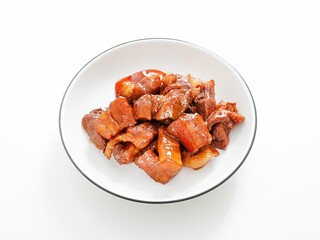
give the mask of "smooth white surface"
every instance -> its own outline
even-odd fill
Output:
[[[209,51],[193,44],[171,39],[157,39],[153,38],[128,42],[114,47],[100,54],[82,68],[69,85],[63,100],[60,117],[60,129],[64,145],[73,162],[84,175],[100,187],[119,196],[141,202],[156,203],[172,202],[192,198],[208,191],[218,186],[233,174],[239,167],[247,156],[254,140],[256,127],[256,116],[254,103],[250,91],[241,77],[228,63]],[[122,165],[115,163],[113,158],[109,162],[105,157],[89,140],[87,133],[82,129],[81,122],[83,115],[99,107],[105,108],[115,97],[115,83],[120,79],[141,70],[150,68],[159,69],[170,73],[191,74],[204,80],[215,79],[216,98],[217,102],[226,101],[236,102],[239,110],[247,119],[230,133],[230,140],[227,151],[219,151],[220,155],[212,160],[203,168],[197,171],[185,168],[180,171],[178,175],[167,184],[163,185],[155,182],[143,171],[134,164]]]
[[[0,107],[1,111],[0,158],[0,239],[188,239],[249,239],[319,239],[320,191],[320,151],[318,139],[320,132],[317,122],[319,118],[319,66],[320,46],[318,5],[316,1],[221,1],[217,2],[197,1],[190,3],[164,1],[152,5],[146,1],[121,1],[97,2],[62,1],[50,2],[32,1],[1,2],[0,13],[1,34],[0,55]],[[205,47],[222,57],[237,69],[250,87],[255,98],[258,112],[258,129],[255,144],[248,158],[236,174],[223,185],[210,193],[190,201],[169,205],[146,205],[120,199],[104,192],[85,179],[74,167],[63,150],[58,131],[58,113],[64,90],[77,71],[90,59],[100,52],[121,42],[145,37],[167,37],[183,39]]]

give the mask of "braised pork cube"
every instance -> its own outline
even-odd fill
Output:
[[[207,126],[202,117],[198,113],[190,114],[184,113],[176,120],[169,125],[167,129],[167,132],[174,137],[178,139],[189,152],[194,153],[198,151],[202,147],[209,145],[211,142],[212,138],[208,130]]]
[[[149,150],[136,159],[135,164],[140,168],[146,172],[152,179],[160,183],[165,184],[169,182],[173,176],[173,175],[169,173],[163,168],[162,167],[160,163],[159,158],[154,152],[153,150]]]
[[[115,87],[116,95],[117,97],[122,96],[126,98],[130,102],[136,100],[144,94],[148,94],[155,93],[160,90],[161,85],[163,76],[166,74],[158,70],[148,70],[140,71],[121,79],[116,83]]]
[[[216,105],[216,109],[211,113],[207,120],[207,125],[209,130],[217,123],[223,123],[228,127],[232,129],[234,126],[239,124],[245,120],[245,117],[238,113],[238,109],[236,107],[236,103],[226,102],[221,101]]]
[[[175,75],[176,81],[168,85],[160,92],[162,95],[166,95],[168,93],[172,90],[182,89],[186,90],[191,91],[192,87],[190,83],[188,82],[188,78],[185,76],[179,75],[177,74]]]
[[[162,84],[160,88],[160,93],[162,94],[163,91],[166,87],[175,83],[177,79],[175,74],[168,74],[164,76],[162,80]]]
[[[214,125],[211,131],[212,135],[212,140],[211,145],[216,148],[224,150],[226,149],[229,143],[229,134],[231,129],[222,123],[218,123]]]
[[[126,129],[123,139],[127,139],[126,141],[132,142],[138,149],[142,149],[148,146],[150,142],[154,139],[157,134],[157,127],[153,124],[149,122],[146,122]]]
[[[113,101],[109,104],[110,112],[112,117],[120,127],[120,131],[130,126],[132,126],[136,124],[136,119],[135,121],[133,113],[133,109],[131,106],[128,102],[126,98],[122,97],[118,97]]]
[[[91,142],[95,144],[98,149],[103,150],[105,149],[107,142],[97,131],[95,125],[95,121],[99,121],[98,118],[101,114],[103,110],[100,108],[91,111],[82,118],[82,125],[85,131],[86,131],[90,138]]]
[[[88,123],[93,120],[98,118],[101,114],[104,111],[100,108],[96,108],[98,109],[91,110],[87,115],[86,113],[82,119],[82,125],[85,130],[88,128]]]
[[[201,149],[197,152],[193,154],[185,150],[182,151],[182,158],[183,166],[190,167],[188,168],[198,169],[202,167],[206,164],[212,159],[218,156],[219,156],[219,152],[212,146],[209,145]]]
[[[200,86],[200,90],[198,95],[195,100],[197,112],[202,116],[205,121],[213,111],[214,111],[216,103],[215,98],[215,92],[214,87],[215,85],[213,80],[210,80],[210,81],[202,83]]]
[[[152,103],[151,96],[150,94],[146,94],[141,97],[134,103],[134,108],[133,106],[134,112],[134,116],[136,120],[151,120],[152,116]]]
[[[218,123],[222,123],[229,124],[231,128],[232,126],[232,121],[230,124],[230,119],[228,115],[228,111],[222,108],[221,108],[214,110],[210,115],[207,120],[207,125],[209,130],[211,130],[214,125]]]
[[[170,175],[174,176],[181,170],[182,166],[180,147],[179,141],[170,136],[165,132],[165,128],[164,127],[160,127],[158,131],[158,145],[157,149],[159,154],[159,160],[162,168],[166,170]]]
[[[136,148],[133,144],[129,142],[124,142],[126,143],[119,143],[114,146],[113,151],[113,156],[118,163],[122,165],[123,164],[128,164],[133,162],[138,154],[140,153],[139,149]]]
[[[174,89],[165,95],[165,96],[164,102],[163,103],[156,115],[155,119],[159,121],[169,119],[174,120],[180,116],[188,107],[192,99],[191,96],[191,92],[187,90],[183,89]]]
[[[105,111],[104,110],[95,122],[94,122],[96,130],[100,135],[109,140],[113,137],[120,132],[120,127],[117,123],[112,117],[109,109],[108,107]]]
[[[151,95],[152,109],[151,115],[152,119],[155,119],[157,114],[164,102],[165,98],[165,96],[163,95]]]
[[[157,134],[157,127],[151,123],[150,122],[146,122],[138,125],[133,126],[126,129],[124,133],[121,133],[108,142],[104,152],[107,158],[110,159],[112,154],[113,149],[116,144],[123,142],[131,142],[134,146],[140,150],[148,146],[155,137]]]
[[[144,71],[143,74],[145,75],[137,83],[143,90],[144,94],[150,94],[158,92],[162,83],[162,79],[163,75],[161,72],[161,74],[153,72],[148,72],[148,73]]]
[[[228,116],[232,122],[233,122],[234,126],[239,124],[245,120],[245,117],[243,115],[239,114],[237,107],[235,102],[226,102],[222,101],[218,103],[217,106],[218,109],[226,109],[228,112]]]

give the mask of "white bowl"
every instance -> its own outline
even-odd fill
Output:
[[[59,120],[61,138],[66,151],[69,157],[78,170],[89,180],[97,186],[106,191],[119,197],[134,201],[150,203],[164,203],[175,202],[190,199],[204,194],[220,185],[233,175],[242,164],[248,155],[253,144],[255,136],[257,123],[255,104],[249,89],[245,82],[236,70],[225,61],[211,52],[199,46],[183,41],[171,39],[142,39],[121,44],[107,50],[97,56],[87,63],[76,75],[67,88],[61,104]],[[231,131],[229,145],[227,151],[219,151],[221,155],[211,161],[201,169],[195,170],[184,168],[165,186],[154,181],[143,171],[134,164],[126,165],[119,165],[114,159],[108,160],[89,140],[87,133],[82,129],[81,122],[83,115],[95,108],[108,106],[115,96],[114,89],[115,82],[123,77],[144,69],[157,69],[167,72],[186,74],[190,74],[203,80],[215,79],[216,100],[235,101],[241,114],[245,116],[246,120]]]

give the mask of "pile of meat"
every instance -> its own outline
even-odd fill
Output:
[[[115,86],[116,97],[106,109],[94,109],[83,117],[82,122],[83,127],[96,147],[104,152],[108,160],[112,157],[120,164],[134,163],[148,174],[152,179],[163,184],[169,182],[184,166],[196,169],[203,167],[209,160],[219,155],[217,149],[226,149],[229,142],[229,133],[233,128],[244,120],[244,116],[239,114],[235,103],[221,101],[216,104],[215,97],[215,84],[213,80],[205,81],[195,78],[190,75],[185,76],[178,74],[167,74],[158,70],[145,70],[133,74],[118,81]]]

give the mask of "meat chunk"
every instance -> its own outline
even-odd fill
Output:
[[[105,154],[108,159],[110,159],[112,154],[113,149],[116,144],[123,142],[131,142],[134,146],[140,150],[148,146],[149,143],[154,139],[157,134],[157,127],[151,123],[150,122],[146,122],[130,127],[128,127],[124,133],[119,133],[116,137],[109,141],[105,149]]]
[[[174,89],[183,89],[187,90],[191,92],[192,98],[196,98],[199,93],[200,89],[200,85],[204,82],[199,79],[193,77],[189,74],[190,75],[185,76],[178,74],[173,75],[173,77],[171,73],[171,76],[165,76],[164,79],[168,82],[167,85],[163,81],[163,86],[160,92],[162,94],[166,94],[170,91]]]
[[[113,155],[116,161],[120,164],[128,164],[133,162],[140,152],[133,144],[129,142],[124,142],[126,143],[119,143],[114,146],[113,151]]]
[[[166,170],[170,175],[174,176],[181,170],[182,166],[180,147],[179,141],[168,135],[165,131],[164,127],[160,127],[158,131],[158,144],[157,148],[159,155],[159,160],[162,168]]]
[[[161,95],[151,95],[152,108],[152,112],[151,115],[152,119],[155,119],[157,114],[164,102],[165,98],[165,96]]]
[[[150,94],[146,94],[139,98],[134,104],[134,116],[136,120],[151,120],[152,114],[152,103],[151,96]]]
[[[104,111],[100,108],[96,108],[98,109],[91,110],[87,115],[86,113],[82,119],[82,125],[85,130],[89,127],[88,126],[89,122],[93,120],[98,118],[101,114]]]
[[[233,128],[232,123],[231,121],[230,123],[230,119],[228,115],[229,113],[228,111],[222,108],[221,108],[214,110],[210,115],[207,120],[207,125],[209,130],[211,130],[212,126],[213,126],[218,123],[222,123],[229,124],[231,128],[232,126]]]
[[[186,150],[182,151],[182,161],[184,166],[189,167],[194,169],[198,169],[202,167],[206,164],[212,159],[218,156],[219,156],[219,152],[213,147],[209,145],[201,149],[197,152],[193,154],[187,151]]]
[[[105,111],[104,110],[95,122],[94,121],[95,127],[96,129],[99,134],[105,138],[110,140],[111,138],[120,132],[120,127],[117,123],[112,117],[109,109],[108,107]]]
[[[142,95],[147,94],[155,93],[160,90],[160,87],[162,82],[162,78],[166,74],[158,70],[149,69],[149,70],[140,71],[121,79],[116,83],[115,87],[116,95],[117,97],[122,96],[126,98],[130,102],[136,100],[142,96]]]
[[[218,123],[214,125],[211,131],[212,135],[212,140],[211,145],[216,148],[224,150],[226,149],[229,143],[229,134],[231,129],[222,123]]]
[[[98,149],[103,150],[105,149],[107,142],[97,131],[95,126],[95,122],[98,121],[99,121],[98,118],[101,114],[102,113],[102,109],[100,107],[99,109],[95,109],[91,111],[82,118],[82,125],[85,130],[88,134],[90,138],[91,141],[95,144]]]
[[[119,126],[121,131],[122,130],[130,126],[132,126],[136,124],[136,120],[134,118],[133,113],[133,109],[129,103],[128,102],[126,98],[122,97],[119,97],[115,99],[115,100],[111,102],[109,106],[111,114],[112,117]]]
[[[164,169],[162,167],[160,163],[159,158],[154,152],[153,150],[148,150],[135,161],[135,164],[140,168],[146,172],[151,178],[160,183],[165,184],[169,182],[173,176]]]
[[[143,72],[144,76],[137,83],[138,86],[142,89],[143,89],[144,94],[150,94],[158,92],[162,83],[162,74],[150,72],[149,73]]]
[[[239,124],[245,120],[245,117],[238,113],[238,110],[235,103],[221,101],[216,105],[216,109],[211,113],[207,120],[207,125],[209,130],[217,123],[223,123],[228,127],[232,129],[234,126]]]
[[[168,74],[164,76],[162,80],[162,84],[160,88],[160,94],[163,94],[164,89],[170,85],[174,84],[175,83],[177,79],[175,74]]]
[[[191,96],[191,92],[187,90],[183,89],[174,89],[165,95],[165,98],[163,103],[156,115],[155,119],[159,121],[169,119],[175,120],[177,118],[187,109],[192,99]]]
[[[188,82],[188,78],[185,76],[179,75],[175,75],[175,79],[174,81],[172,76],[172,83],[166,86],[161,92],[162,95],[166,95],[168,93],[172,90],[182,89],[191,91],[189,90],[193,89],[192,88],[191,84]]]
[[[195,100],[197,112],[202,116],[205,121],[213,111],[215,108],[216,103],[215,98],[215,92],[214,87],[215,85],[213,80],[210,80],[210,81],[202,83],[200,86],[200,90],[198,95],[196,99]]]
[[[167,132],[174,137],[178,139],[189,152],[194,153],[198,151],[202,147],[209,145],[211,142],[212,138],[204,121],[200,115],[196,113],[194,114],[188,114],[184,113],[176,120],[169,125],[167,129]]]
[[[127,128],[124,135],[123,139],[126,139],[126,141],[132,142],[138,149],[142,149],[148,146],[149,143],[154,139],[157,134],[157,127],[153,124],[149,122],[145,122],[135,126]]]

